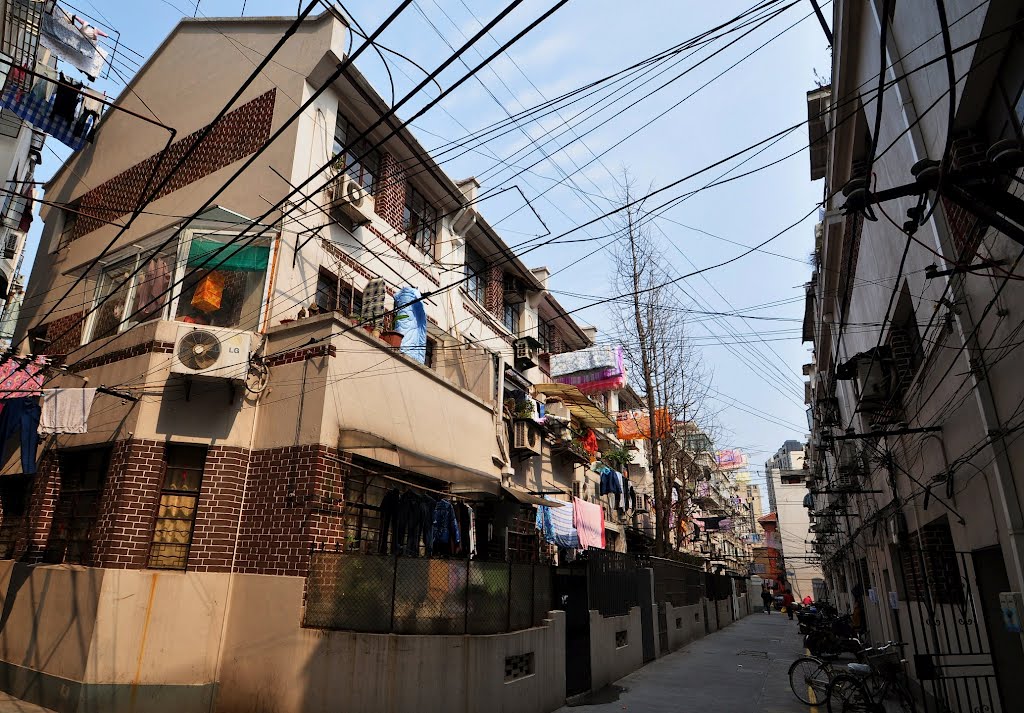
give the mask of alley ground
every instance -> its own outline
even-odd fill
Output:
[[[632,673],[604,690],[591,694],[586,704],[561,708],[558,713],[633,711],[648,713],[691,711],[727,711],[731,713],[795,713],[809,710],[795,698],[789,687],[788,669],[793,660],[803,652],[796,622],[779,613],[765,614],[756,612],[717,632],[705,637]]]
[[[21,701],[6,693],[0,691],[0,713],[54,713],[48,709]]]

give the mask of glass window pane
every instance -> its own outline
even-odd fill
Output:
[[[166,309],[170,302],[175,260],[175,250],[171,248],[145,257],[143,267],[135,279],[136,285],[132,308],[125,324],[130,326],[155,319],[166,318]]]
[[[100,305],[95,313],[92,334],[90,340],[100,339],[111,336],[117,333],[125,314],[126,302],[130,284],[129,278],[135,266],[135,260],[132,258],[102,270],[96,304]]]
[[[270,247],[268,240],[260,239],[250,243],[248,238],[224,248],[225,244],[232,240],[231,236],[195,235],[190,242],[186,266],[192,274],[183,282],[178,303],[176,320],[188,323],[233,328],[254,331],[258,328],[263,298]]]

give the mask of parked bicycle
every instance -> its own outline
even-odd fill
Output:
[[[916,702],[906,682],[905,663],[902,652],[906,644],[901,642],[891,642],[883,646],[865,651],[865,663],[849,663],[845,673],[834,673],[824,695],[829,713],[887,713],[886,701],[895,701],[902,713],[916,713]]]
[[[822,705],[826,702],[830,684],[835,674],[832,662],[813,656],[801,656],[792,663],[788,672],[791,689],[798,700],[805,705],[812,706]]]

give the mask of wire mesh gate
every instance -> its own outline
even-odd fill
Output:
[[[909,657],[913,676],[920,683],[924,713],[1002,713],[1008,710],[1001,701],[993,658],[976,582],[975,564],[971,553],[940,546],[924,548],[908,545],[900,548],[900,558],[909,631],[913,654]]]

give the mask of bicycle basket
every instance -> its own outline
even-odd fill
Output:
[[[900,650],[897,648],[883,648],[883,649],[867,651],[867,661],[877,672],[884,674],[892,674],[902,672],[902,659]]]

